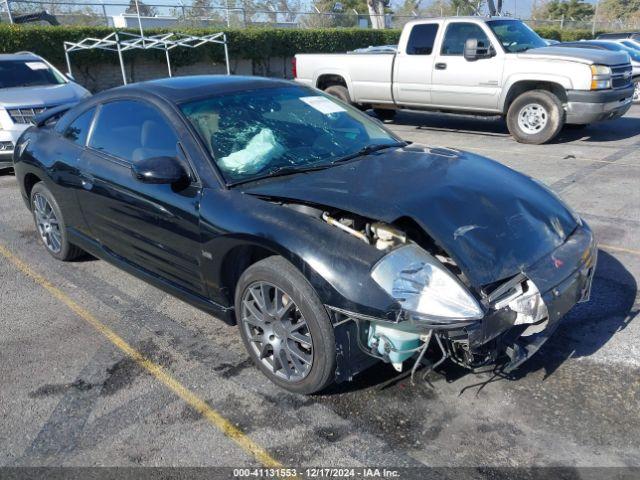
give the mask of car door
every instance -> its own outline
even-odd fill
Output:
[[[431,92],[434,58],[434,46],[439,24],[435,22],[414,25],[410,31],[408,40],[404,51],[399,51],[395,62],[394,83],[394,94],[396,103],[410,105],[428,105],[432,102]]]
[[[93,237],[109,252],[146,271],[163,278],[178,287],[199,294],[205,294],[200,265],[201,241],[199,223],[199,208],[201,188],[180,143],[176,128],[156,106],[140,100],[116,100],[101,105],[81,162],[83,185],[80,204]],[[178,158],[193,177],[192,182],[179,188],[174,185],[145,183],[134,178],[131,168],[133,161],[165,156]]]
[[[455,107],[463,109],[490,110],[497,110],[501,88],[504,58],[504,54],[500,46],[492,45],[488,32],[479,24],[461,21],[452,21],[447,24],[438,54],[434,60],[432,95],[432,104],[440,106]],[[473,61],[466,60],[463,55],[465,42],[471,38],[477,38],[479,47],[492,47],[495,53],[493,57],[480,59]]]
[[[72,120],[56,125],[56,130],[59,136],[55,137],[52,150],[53,154],[53,166],[51,173],[54,184],[50,186],[61,209],[64,213],[64,217],[67,228],[87,234],[87,227],[77,203],[77,193],[82,188],[79,173],[81,157],[85,149],[86,143],[96,109],[94,106],[78,113]]]

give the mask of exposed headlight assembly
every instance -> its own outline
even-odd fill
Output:
[[[483,317],[484,313],[479,303],[467,290],[454,275],[447,270],[438,260],[421,248],[414,244],[409,244],[394,250],[381,259],[373,268],[371,274],[373,280],[392,297],[402,305],[403,309],[416,313],[421,317],[441,323],[449,323],[457,321],[479,319]]]

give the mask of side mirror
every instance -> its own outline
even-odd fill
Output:
[[[485,46],[483,41],[483,44],[479,44],[478,39],[474,38],[466,39],[463,55],[467,61],[474,61],[480,59],[493,57],[495,55],[495,51],[491,45]]]
[[[132,174],[135,179],[144,183],[155,184],[176,184],[187,179],[188,175],[180,162],[177,158],[164,156],[150,158],[134,161],[131,168]]]

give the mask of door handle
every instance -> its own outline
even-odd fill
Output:
[[[441,70],[445,70],[447,66],[447,64],[445,63],[436,63],[435,65],[435,69]]]

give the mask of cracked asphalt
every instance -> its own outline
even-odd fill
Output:
[[[638,283],[640,267],[640,107],[635,107],[623,118],[582,129],[566,129],[553,144],[538,146],[516,144],[508,135],[504,122],[497,119],[403,112],[388,126],[407,140],[467,150],[490,157],[547,183],[590,223],[601,245],[591,302],[572,309],[551,341],[509,379],[489,371],[472,374],[447,363],[412,385],[406,378],[394,382],[395,371],[387,365],[377,365],[351,383],[339,385],[321,395],[306,397],[286,393],[267,381],[250,362],[235,329],[101,261],[90,259],[63,264],[50,257],[38,242],[31,216],[25,208],[12,175],[0,176],[0,243],[75,302],[175,378],[285,466],[499,466],[503,467],[540,466],[640,466],[640,332]],[[0,255],[0,466],[258,466],[257,460],[107,340],[60,301]]]

